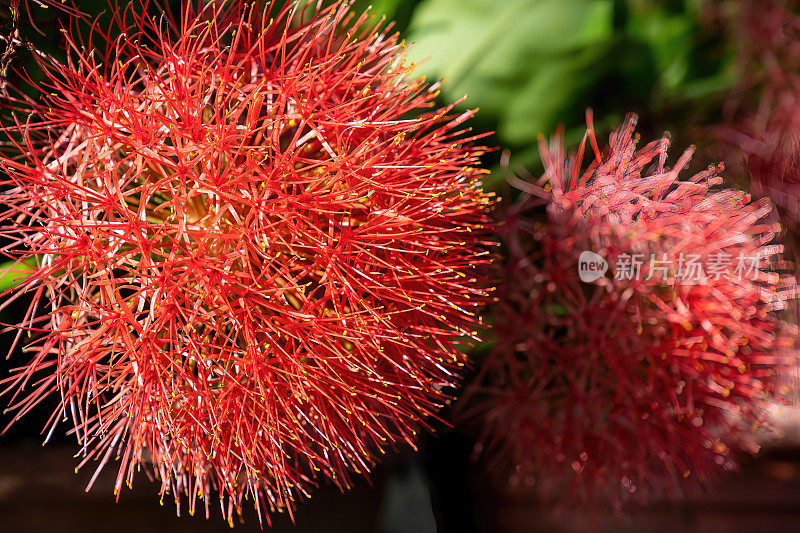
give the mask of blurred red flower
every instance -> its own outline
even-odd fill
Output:
[[[570,499],[574,503],[597,503],[603,500],[618,507],[628,500],[674,492],[686,482],[705,481],[734,462],[736,452],[750,447],[745,430],[762,423],[775,369],[793,361],[792,340],[774,314],[796,292],[792,275],[779,275],[781,246],[772,243],[778,231],[768,199],[752,202],[746,193],[721,188],[720,168],[713,167],[688,179],[678,177],[692,156],[687,150],[672,168],[666,166],[668,140],[664,138],[637,149],[634,133],[636,118],[632,116],[612,135],[608,152],[602,156],[590,128],[577,155],[566,156],[561,136],[541,149],[546,173],[539,179],[510,178],[524,196],[506,211],[506,260],[493,319],[497,340],[470,389],[471,407],[463,414],[483,422],[483,452],[501,463],[511,463],[511,485],[533,485],[546,500]],[[580,169],[588,141],[596,156],[584,172]]]
[[[746,167],[750,175],[750,188],[757,197],[770,197],[781,215],[782,223],[791,231],[796,245],[800,228],[800,106],[800,3],[796,0],[737,0],[725,9],[712,3],[707,6],[714,22],[723,24],[738,45],[738,61],[741,80],[728,97],[723,109],[725,122],[714,130],[715,136],[725,144],[727,158],[732,165]]]
[[[15,146],[0,157],[8,176],[1,196],[3,235],[14,242],[5,253],[16,260],[36,263],[33,275],[7,295],[6,304],[27,293],[34,301],[17,327],[32,336],[22,365],[2,383],[18,418],[52,393],[60,395],[60,405],[48,424],[50,434],[65,415],[83,448],[84,461],[121,459],[116,488],[131,480],[139,464],[151,462],[165,493],[188,493],[190,513],[202,498],[208,515],[211,490],[219,490],[223,515],[230,521],[246,496],[253,497],[259,516],[287,508],[322,476],[345,488],[350,474],[369,471],[375,454],[396,443],[413,443],[415,431],[444,402],[464,363],[459,347],[472,338],[487,291],[479,272],[488,261],[485,209],[493,202],[480,188],[479,154],[461,124],[472,114],[450,115],[453,106],[434,110],[435,88],[410,78],[396,35],[348,12],[347,2],[324,9],[276,6],[271,2],[182,3],[178,18],[147,1],[113,14],[114,28],[92,30],[104,47],[85,51],[68,31],[69,58],[65,65],[42,59],[44,101],[32,104],[20,94],[7,109],[2,129]]]

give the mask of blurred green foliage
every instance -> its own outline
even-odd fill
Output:
[[[584,109],[595,108],[599,133],[617,125],[628,110],[643,113],[657,136],[662,128],[681,131],[705,117],[736,80],[733,49],[703,23],[696,1],[673,2],[634,0],[424,0],[415,7],[408,30],[411,58],[419,63],[417,71],[430,79],[447,78],[441,90],[445,101],[470,96],[463,107],[480,107],[480,113],[475,123],[478,130],[496,130],[489,142],[512,150],[512,168],[537,166],[539,158],[536,140],[540,134],[550,135],[560,124],[565,125],[567,142],[577,142],[585,130]],[[495,185],[501,174],[496,172],[492,179]]]
[[[23,262],[7,261],[0,263],[0,291],[4,291],[20,283],[34,273],[37,265],[34,260],[28,260]]]
[[[422,62],[417,70],[430,78],[447,77],[443,92],[452,98],[467,93],[471,97],[470,105],[479,105],[483,112],[497,117],[501,137],[515,144],[533,141],[541,126],[556,125],[578,94],[593,82],[598,72],[592,67],[603,59],[606,44],[613,39],[613,7],[611,1],[561,0],[507,0],[500,10],[495,2],[483,0],[426,0],[416,12],[410,30],[410,38],[415,44],[411,49],[412,56]]]

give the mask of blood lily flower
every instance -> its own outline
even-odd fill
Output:
[[[295,3],[280,9],[271,2],[183,2],[179,18],[148,1],[115,14],[112,29],[92,28],[105,45],[86,51],[66,32],[70,50],[66,64],[42,60],[44,100],[34,104],[19,96],[7,111],[2,128],[15,147],[0,156],[7,177],[0,200],[7,257],[36,265],[28,278],[6,295],[5,305],[27,293],[33,302],[17,327],[30,335],[18,368],[2,382],[11,410],[19,418],[52,393],[61,399],[46,428],[50,435],[64,416],[81,444],[85,460],[120,461],[116,489],[132,481],[138,465],[150,466],[161,481],[161,495],[187,493],[190,514],[202,499],[208,517],[212,490],[219,492],[223,515],[231,522],[244,498],[252,497],[259,515],[287,509],[321,477],[347,488],[351,474],[369,471],[376,455],[397,443],[413,443],[415,432],[446,401],[465,361],[459,347],[476,338],[477,312],[488,294],[479,272],[488,260],[485,211],[493,200],[480,189],[479,150],[461,125],[472,113],[451,114],[452,106],[432,110],[436,89],[411,77],[395,35],[368,17],[351,15],[347,3],[320,10]]]
[[[763,421],[776,369],[793,361],[792,341],[774,315],[796,291],[792,275],[779,275],[781,246],[772,243],[779,231],[768,200],[752,201],[747,193],[721,188],[720,168],[713,167],[690,178],[679,177],[692,155],[688,150],[671,169],[666,166],[668,140],[663,138],[638,149],[634,137],[635,116],[612,135],[608,152],[602,155],[590,129],[577,156],[566,156],[561,137],[541,149],[546,172],[539,180],[511,178],[524,197],[507,210],[506,257],[494,320],[497,341],[471,390],[474,411],[464,415],[477,417],[484,428],[483,451],[510,464],[512,485],[533,485],[546,500],[570,499],[574,503],[608,503],[617,507],[632,498],[643,499],[676,491],[686,483],[705,481],[734,464],[737,452],[753,449],[746,432]],[[590,143],[596,156],[585,171],[581,170],[584,150]]]

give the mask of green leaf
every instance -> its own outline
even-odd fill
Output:
[[[397,30],[403,33],[407,27],[412,14],[420,0],[356,0],[353,6],[353,11],[359,14],[369,7],[378,19],[382,16],[385,16],[387,21],[392,21],[394,30]]]
[[[677,90],[687,75],[693,42],[693,36],[696,31],[697,14],[690,10],[679,13],[669,13],[663,5],[631,2],[628,22],[626,30],[629,36],[647,45],[650,50],[656,71],[660,74],[660,84],[668,93]]]
[[[14,261],[6,261],[0,265],[0,291],[4,291],[17,285],[21,282],[25,280],[36,271],[37,267],[35,260],[28,259],[22,262]]]
[[[730,83],[729,55],[713,29],[704,26],[696,0],[657,2],[647,0],[421,0],[414,11],[408,29],[409,55],[416,64],[416,72],[433,80],[443,78],[442,100],[451,101],[469,95],[462,107],[481,108],[471,125],[478,131],[496,131],[486,143],[511,149],[511,170],[526,167],[535,174],[539,164],[537,136],[550,136],[560,124],[565,125],[568,145],[578,141],[585,131],[584,110],[594,108],[596,132],[600,141],[629,111],[641,112],[649,119],[647,135],[658,135],[666,129],[681,131],[681,117],[700,116],[715,104],[698,98],[718,98]],[[503,172],[496,166],[486,182],[490,188],[502,180]],[[489,166],[497,164],[500,155],[490,154],[483,163]]]
[[[367,1],[363,0],[356,3],[354,7],[356,13],[371,5],[372,9],[378,16],[385,15],[389,20],[393,19],[395,14],[403,2],[403,0],[375,0]]]
[[[604,71],[598,66],[614,38],[612,0],[508,0],[499,5],[494,0],[423,0],[414,12],[409,28],[409,58],[418,63],[415,71],[431,80],[445,78],[442,88],[443,98],[450,101],[469,95],[462,107],[480,107],[480,112],[474,125],[480,129],[498,131],[498,144],[512,148],[512,165],[517,166],[517,151],[525,150],[525,163],[538,159],[535,139],[542,133],[549,135],[559,124],[576,116],[582,118],[585,107],[593,103],[584,96],[588,89],[596,84]],[[486,182],[501,180],[502,173],[495,172]]]
[[[423,74],[434,75],[446,74],[453,85],[463,85],[467,79],[475,78],[477,73],[491,73],[502,76],[523,72],[537,61],[529,55],[546,56],[584,48],[609,38],[612,33],[612,2],[600,0],[507,0],[500,9],[496,2],[488,0],[424,0],[417,8],[409,30],[409,37],[415,44],[409,55],[417,59],[432,58],[418,70]]]

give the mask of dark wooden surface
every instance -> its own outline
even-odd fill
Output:
[[[627,516],[597,514],[591,519],[577,512],[566,512],[554,517],[526,496],[510,494],[492,487],[483,470],[469,461],[472,442],[457,432],[445,432],[422,439],[422,455],[409,453],[389,456],[367,480],[359,479],[351,491],[344,494],[325,484],[298,506],[295,525],[286,515],[275,515],[272,532],[369,533],[451,533],[612,532],[617,533],[652,532],[800,533],[800,409],[784,409],[775,417],[782,439],[765,438],[765,448],[757,457],[743,461],[740,471],[725,475],[713,492],[694,491],[684,500],[661,502]],[[216,507],[207,521],[200,510],[195,516],[176,517],[173,500],[166,498],[163,507],[159,505],[158,485],[141,473],[131,489],[124,488],[118,503],[113,495],[114,467],[111,463],[88,494],[84,489],[92,473],[91,466],[75,474],[75,443],[64,436],[43,448],[33,425],[22,426],[0,439],[0,533],[113,533],[186,532],[199,533],[230,530]],[[244,524],[235,523],[235,531],[260,531],[257,519],[246,503]]]
[[[451,505],[445,512],[461,513],[459,531],[526,533],[536,531],[566,532],[571,531],[646,532],[800,532],[800,446],[775,448],[744,464],[741,471],[724,477],[717,490],[709,493],[697,492],[684,501],[656,504],[629,517],[599,516],[594,524],[574,513],[566,513],[554,518],[539,510],[534,503],[522,497],[483,492],[480,487],[472,487],[472,496],[459,508]],[[176,518],[171,500],[159,507],[156,485],[142,475],[131,490],[125,489],[116,504],[112,493],[113,471],[109,470],[88,494],[83,489],[91,471],[75,474],[71,448],[63,444],[44,447],[20,441],[12,446],[0,447],[0,532],[37,533],[82,533],[93,532],[136,533],[168,531],[197,533],[230,530],[215,508],[209,521],[202,516]],[[362,481],[350,492],[342,494],[332,487],[323,487],[299,507],[295,526],[285,515],[276,517],[273,532],[344,532],[403,531],[402,525],[388,528],[381,516],[385,509],[384,489],[386,469],[380,469],[373,477],[374,487]],[[237,531],[259,531],[253,513],[247,513],[247,523],[234,525]]]
[[[207,521],[200,509],[192,518],[184,509],[180,518],[176,517],[174,502],[166,497],[162,508],[159,504],[158,485],[142,475],[135,481],[133,489],[124,488],[117,503],[113,494],[114,471],[113,466],[104,472],[90,492],[84,490],[92,472],[88,469],[74,474],[73,448],[63,445],[42,447],[31,442],[0,448],[0,533],[79,533],[108,532],[115,533],[184,532],[199,533],[232,530],[222,518],[218,507],[211,509],[211,518]],[[302,513],[298,513],[294,527],[287,515],[276,515],[272,532],[367,532],[376,530],[376,518],[380,503],[380,493],[362,481],[352,492],[342,494],[334,487],[324,487],[302,504]],[[235,523],[234,531],[260,531],[255,514],[246,509],[246,524]]]

